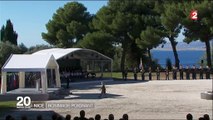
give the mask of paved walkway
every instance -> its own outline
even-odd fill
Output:
[[[200,98],[200,93],[206,91],[212,91],[212,80],[162,80],[160,81],[106,81],[107,94],[106,98],[99,99],[100,89],[100,82],[85,83],[77,84],[71,84],[71,90],[73,94],[66,96],[66,99],[60,100],[53,100],[46,102],[49,104],[60,104],[77,105],[82,104],[82,106],[74,106],[61,109],[59,108],[53,110],[58,113],[63,116],[67,114],[71,114],[72,118],[79,115],[79,111],[84,108],[86,112],[86,117],[94,117],[97,113],[102,115],[102,118],[106,118],[109,114],[114,113],[115,119],[119,119],[126,112],[129,116],[130,120],[135,119],[185,119],[185,115],[190,112],[194,117],[195,120],[204,114],[209,114],[212,120],[212,100],[205,100]],[[51,109],[40,109],[42,111],[54,111]],[[19,112],[14,115],[19,115],[24,114],[23,112]],[[39,113],[45,115],[45,117],[51,114],[46,115],[45,112],[41,112]],[[88,106],[85,107],[84,105],[90,105]],[[38,113],[37,111],[35,115]],[[30,116],[34,118],[36,117]]]

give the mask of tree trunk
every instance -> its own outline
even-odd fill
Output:
[[[209,67],[212,67],[211,64],[212,66],[211,61],[211,54],[210,45],[210,41],[208,40],[209,41],[205,41],[206,48],[206,52],[207,64]]]
[[[149,63],[149,65],[150,67],[152,63],[152,59],[150,49],[147,49],[148,57],[149,61],[148,59]]]
[[[169,40],[170,40],[173,51],[173,52],[175,59],[175,65],[179,70],[179,61],[180,63],[178,55],[176,48],[176,43],[174,39],[174,37],[170,37]]]
[[[125,70],[124,66],[125,68],[125,63],[126,53],[126,49],[125,45],[122,45],[123,51],[122,49],[121,62],[120,67],[121,71],[124,71]]]
[[[129,44],[128,39],[129,41],[128,35],[124,36],[124,38],[122,40],[122,49],[123,49],[121,57],[121,65],[120,65],[122,73],[125,69],[125,64],[126,60],[125,62],[126,56],[126,55],[128,47],[128,42]]]

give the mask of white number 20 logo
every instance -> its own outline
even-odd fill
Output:
[[[16,105],[18,107],[29,107],[31,104],[31,98],[28,96],[25,97],[19,96],[17,98],[18,101]]]

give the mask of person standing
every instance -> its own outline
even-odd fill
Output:
[[[153,68],[149,67],[149,80],[152,80],[152,69]]]
[[[183,69],[182,65],[180,65],[179,70],[180,76],[180,80],[183,80]]]
[[[200,79],[203,79],[203,68],[201,64],[199,68],[199,73]]]
[[[210,76],[211,70],[208,65],[207,67],[206,65],[206,79],[210,79]]]
[[[145,80],[145,71],[142,67],[141,72],[141,79],[144,80]]]
[[[168,65],[165,70],[166,80],[169,80],[169,70]]]
[[[128,72],[128,68],[126,68],[124,72],[125,80],[127,80]]]
[[[16,89],[17,87],[17,78],[15,73],[13,73],[13,88]]]
[[[145,70],[143,66],[143,62],[141,57],[140,60],[139,68],[141,72],[141,79],[144,80],[145,80]]]
[[[189,120],[193,120],[193,115],[190,113],[189,113],[186,115],[186,119]]]
[[[125,70],[126,69],[122,70],[122,77],[124,81],[125,79]]]
[[[190,69],[188,65],[187,65],[185,70],[186,74],[186,79],[189,80],[190,80]]]
[[[70,83],[68,76],[69,78],[69,72],[65,69],[64,73],[63,74],[66,81],[66,88],[69,89],[69,81]]]
[[[172,68],[173,74],[173,79],[176,80],[177,78],[177,69],[175,65],[173,65],[173,70]]]
[[[85,117],[85,112],[86,111],[82,110],[81,109],[80,114],[79,120],[87,120],[89,119]]]
[[[104,97],[106,94],[106,88],[104,82],[101,82],[102,86],[101,87],[101,91],[100,98]]]
[[[135,67],[133,68],[134,80],[137,80],[137,67]]]
[[[157,80],[160,80],[160,70],[158,66],[157,67],[156,72]]]
[[[196,70],[197,72],[196,67],[197,66],[193,65],[192,70],[192,79],[194,79],[195,81],[196,77]]]

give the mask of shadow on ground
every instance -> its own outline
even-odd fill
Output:
[[[126,80],[120,79],[114,79],[112,80],[106,80],[93,81],[89,82],[85,81],[86,82],[81,82],[77,83],[77,82],[72,83],[71,81],[70,86],[70,90],[81,90],[96,89],[100,89],[101,85],[101,82],[104,81],[104,82],[107,88],[107,85],[113,85],[126,84],[130,84],[143,83],[150,82],[147,80],[134,80],[130,79]]]
[[[100,93],[77,93],[70,95],[64,98],[67,99],[86,99],[84,100],[90,99],[94,99],[99,100],[97,99],[111,98],[117,98],[122,96],[123,95],[112,94],[106,93],[108,94],[104,95],[105,96],[101,98],[100,95]]]

